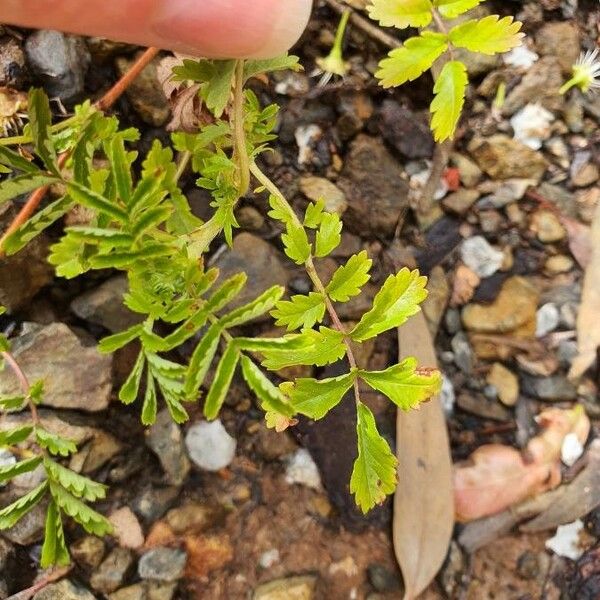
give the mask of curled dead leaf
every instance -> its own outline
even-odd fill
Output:
[[[480,277],[466,265],[460,264],[457,269],[454,278],[453,288],[451,300],[451,305],[454,307],[461,306],[470,301],[481,281]]]
[[[184,57],[180,55],[163,57],[157,68],[157,75],[165,95],[171,105],[172,118],[167,127],[167,131],[197,132],[200,126],[208,124],[211,120],[208,111],[203,111],[203,103],[199,95],[200,85],[178,81],[173,78],[173,68],[182,65]]]
[[[592,248],[591,257],[585,272],[582,294],[582,299],[577,319],[578,356],[574,359],[568,376],[573,379],[579,378],[595,362],[597,351],[600,346],[600,324],[598,320],[598,308],[600,304],[600,203],[596,209],[591,229],[591,240]]]
[[[523,453],[512,447],[499,444],[484,445],[474,451],[467,461],[455,465],[454,476],[454,492],[456,516],[457,520],[465,522],[497,513],[532,496],[557,487],[561,481],[560,460],[562,443],[567,434],[574,433],[583,445],[589,435],[590,423],[582,407],[578,406],[570,410],[549,409],[539,414],[538,421],[543,431],[531,440]]]

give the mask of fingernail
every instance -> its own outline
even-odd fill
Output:
[[[216,0],[165,0],[160,2],[153,19],[155,32],[164,42],[164,47],[204,56],[218,58],[264,57],[274,56],[285,52],[298,38],[306,25],[310,14],[311,0]]]
[[[272,16],[270,33],[259,49],[250,56],[254,58],[269,58],[281,55],[287,51],[297,42],[307,25],[309,20],[312,8],[312,0],[278,0],[278,8],[276,13]]]

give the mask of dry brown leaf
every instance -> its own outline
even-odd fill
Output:
[[[573,256],[582,268],[586,268],[590,261],[592,253],[592,247],[591,230],[589,226],[585,225],[574,219],[561,216],[560,219],[561,223],[567,232],[568,238],[569,248]]]
[[[521,527],[521,531],[532,532],[554,529],[560,525],[572,522],[583,517],[600,505],[600,440],[594,440],[591,444],[588,454],[588,463],[584,470],[569,484],[563,488],[563,493],[540,514],[534,519]]]
[[[481,281],[480,277],[466,265],[460,264],[457,269],[454,277],[453,290],[451,300],[451,306],[455,307],[464,305],[471,300],[475,292]]]
[[[595,362],[597,350],[600,345],[600,322],[599,318],[600,296],[600,203],[596,209],[591,230],[592,254],[585,272],[582,294],[582,299],[578,314],[577,321],[578,355],[573,361],[569,375],[573,379],[578,378]]]
[[[393,535],[396,556],[404,577],[405,587],[405,600],[412,600],[421,594],[433,579],[444,562],[454,526],[454,510],[452,488],[452,467],[446,423],[439,399],[435,397],[417,411],[405,412],[398,410],[397,423],[397,451],[399,464],[398,471],[399,482],[395,493]],[[422,366],[436,366],[436,355],[424,315],[419,313],[399,329],[399,345],[400,359],[414,355]]]
[[[542,433],[530,440],[524,454],[512,447],[499,444],[491,444],[482,446],[472,453],[468,460],[455,466],[454,475],[454,494],[457,520],[463,523],[497,513],[530,497],[557,487],[561,480],[560,463],[561,449],[565,436],[570,433],[574,433],[583,445],[589,435],[590,423],[581,406],[576,406],[573,410],[563,410],[554,408],[543,411],[537,419],[543,429]]]

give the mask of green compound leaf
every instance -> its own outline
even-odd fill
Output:
[[[0,185],[0,204],[37,189],[59,181],[55,176],[40,172],[32,172],[23,174],[9,179],[5,179]]]
[[[57,505],[69,516],[82,526],[87,533],[102,537],[112,532],[112,525],[106,518],[89,507],[84,503],[59,485],[52,481],[49,482],[52,496]]]
[[[432,114],[431,127],[433,131],[435,141],[439,142],[453,138],[464,104],[466,88],[468,84],[468,79],[466,67],[461,61],[450,61],[443,68],[434,86],[435,95],[430,108]]]
[[[384,501],[387,495],[391,494],[395,489],[397,477],[396,472],[397,460],[386,441],[378,432],[373,414],[365,404],[359,402],[357,415],[358,456],[355,462],[350,483],[350,490],[355,496],[356,502],[361,509],[365,513]]]
[[[140,324],[132,327],[124,331],[102,339],[99,344],[98,348],[101,353],[112,353],[119,349],[120,349],[139,337],[143,330],[143,326]]]
[[[46,168],[55,175],[59,175],[59,170],[56,161],[57,157],[55,148],[51,138],[50,129],[52,118],[48,97],[42,89],[30,89],[28,101],[29,124],[35,148],[37,153],[42,160]]]
[[[440,33],[425,31],[420,36],[410,38],[405,42],[403,47],[392,50],[379,64],[379,69],[376,73],[376,77],[381,80],[380,84],[385,88],[398,86],[408,81],[413,81],[431,68],[436,59],[440,57],[448,48],[447,36]]]
[[[266,313],[272,309],[284,294],[285,288],[281,286],[275,286],[266,291],[253,301],[232,311],[228,314],[221,318],[221,325],[225,328],[229,328],[245,324]]]
[[[323,320],[326,308],[325,300],[322,294],[315,292],[311,292],[307,295],[293,295],[289,301],[281,301],[277,302],[275,310],[271,311],[272,317],[276,319],[276,325],[281,327],[285,326],[289,332],[301,328],[310,328]]]
[[[269,204],[271,208],[268,214],[270,217],[281,222],[287,226],[289,226],[293,224],[295,220],[295,215],[287,203],[279,197],[275,195],[269,195]]]
[[[92,190],[72,181],[67,184],[67,189],[72,199],[86,207],[96,211],[113,219],[123,224],[128,223],[128,214],[119,206]]]
[[[50,500],[46,514],[45,533],[40,562],[42,568],[48,568],[54,566],[62,567],[70,565],[70,556],[66,544],[60,511],[54,500]]]
[[[8,506],[0,510],[0,530],[8,529],[12,527],[31,510],[42,500],[48,489],[48,482],[44,482],[27,494]]]
[[[441,373],[435,369],[418,369],[416,358],[407,358],[400,363],[385,370],[374,372],[361,371],[359,376],[373,388],[384,394],[401,409],[405,411],[418,407],[420,403],[428,400],[440,391],[442,382]]]
[[[308,329],[299,334],[285,337],[279,342],[269,339],[259,351],[266,357],[262,364],[267,368],[276,371],[287,367],[299,365],[309,365],[322,366],[335,362],[343,357],[346,351],[343,333],[326,327],[322,327],[317,331]]]
[[[330,213],[324,212],[319,229],[317,230],[315,242],[315,256],[320,258],[328,256],[334,249],[338,247],[341,242],[341,237],[342,223],[339,216],[334,213]]]
[[[254,362],[246,356],[242,354],[241,361],[242,372],[244,379],[250,388],[256,395],[260,402],[261,408],[267,413],[275,413],[289,419],[294,416],[295,412],[293,407],[289,403],[287,398],[279,388],[274,385]]]
[[[15,463],[11,465],[0,466],[0,483],[4,483],[11,480],[19,475],[33,471],[40,465],[42,460],[41,457],[35,457]]]
[[[449,32],[449,39],[455,46],[465,48],[473,52],[477,52],[489,55],[506,52],[520,45],[524,34],[520,32],[522,24],[517,21],[513,21],[513,17],[509,16],[500,19],[498,15],[491,15],[478,20],[470,20],[455,27]]]
[[[244,272],[240,272],[225,281],[221,287],[213,294],[208,302],[207,307],[208,311],[217,312],[230,302],[239,294],[246,284],[247,276]]]
[[[157,415],[157,403],[158,405],[155,380],[152,374],[148,373],[141,417],[142,424],[146,426],[152,425],[155,423]]]
[[[302,225],[298,225],[294,223],[288,223],[286,233],[282,234],[281,238],[284,244],[284,250],[286,255],[297,264],[302,265],[307,261],[311,254],[311,248],[306,231]]]
[[[420,310],[419,304],[428,296],[425,287],[428,279],[420,275],[418,271],[404,268],[395,275],[390,275],[374,299],[372,308],[362,318],[355,328],[351,331],[350,336],[356,341],[364,341],[390,329],[398,327]]]
[[[77,452],[77,445],[72,441],[61,437],[48,431],[38,425],[35,429],[35,434],[38,445],[47,450],[51,455],[66,457]]]
[[[50,459],[44,458],[44,467],[50,480],[60,485],[76,497],[92,502],[106,497],[107,487],[88,478],[80,475],[69,469]]]
[[[309,228],[314,229],[318,228],[321,223],[323,219],[325,203],[324,199],[320,199],[315,203],[309,203],[305,212],[305,217],[303,222],[304,226]]]
[[[127,205],[131,202],[133,183],[131,172],[131,167],[137,156],[137,152],[128,153],[125,148],[123,135],[116,135],[104,144],[105,153],[110,162],[111,167],[110,170],[112,181],[119,199]]]
[[[442,16],[447,19],[453,19],[479,5],[484,0],[433,0],[434,5]]]
[[[30,436],[33,431],[33,426],[25,426],[6,431],[0,431],[0,447],[5,446],[10,446],[18,444],[23,442]]]
[[[185,396],[190,401],[195,400],[200,388],[203,384],[204,380],[216,353],[222,332],[222,326],[218,323],[214,323],[208,330],[196,348],[192,355],[186,376],[185,389]]]
[[[41,210],[5,239],[3,248],[7,255],[13,255],[19,251],[42,232],[57,221],[73,207],[73,203],[70,198],[64,197],[53,202]]]
[[[337,302],[347,302],[352,297],[359,295],[362,287],[369,281],[370,277],[369,273],[373,261],[369,259],[366,251],[363,251],[350,257],[346,264],[338,268],[334,274],[326,289],[328,294],[331,299]]]
[[[146,360],[145,354],[141,350],[131,372],[121,388],[118,397],[121,402],[126,405],[132,404],[137,399]]]
[[[292,384],[282,384],[282,388],[288,395],[295,411],[315,420],[321,419],[340,402],[345,394],[352,386],[356,378],[355,372],[338,377],[320,380],[305,378],[298,379]]]
[[[430,0],[372,0],[372,4],[367,9],[371,18],[379,22],[383,27],[395,27],[402,29],[409,27],[425,27],[432,21],[432,5]]]
[[[6,397],[0,398],[0,409],[7,411],[14,411],[21,410],[26,400],[25,396],[15,396],[13,397]]]
[[[10,167],[14,170],[20,171],[26,173],[40,173],[40,171],[36,165],[12,150],[4,146],[0,146],[0,165],[4,165]]]
[[[217,417],[229,390],[236,368],[240,358],[240,352],[238,348],[235,344],[230,343],[227,347],[217,367],[212,385],[207,395],[204,407],[204,415],[209,420],[213,420]]]
[[[244,64],[244,79],[247,80],[259,74],[266,73],[271,73],[283,70],[291,70],[298,71],[302,69],[297,56],[285,54],[271,59],[255,60],[247,60]]]

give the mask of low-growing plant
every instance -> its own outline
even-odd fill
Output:
[[[431,126],[436,141],[440,142],[453,138],[463,109],[468,82],[467,66],[458,54],[459,50],[492,55],[506,52],[520,45],[524,34],[520,33],[521,23],[508,16],[501,18],[496,14],[477,19],[462,19],[457,23],[452,21],[481,4],[485,0],[373,0],[368,10],[371,17],[383,26],[392,26],[400,29],[421,28],[419,35],[407,39],[401,48],[392,50],[386,58],[381,61],[376,76],[385,88],[395,87],[416,79],[434,67],[437,61],[441,68],[434,84],[434,98],[429,109],[432,115]]]
[[[358,448],[349,488],[364,513],[383,501],[395,488],[397,459],[378,429],[372,412],[361,396],[361,384],[381,393],[402,410],[414,409],[440,390],[441,373],[408,359],[379,372],[357,362],[353,348],[399,326],[418,311],[427,294],[425,276],[405,268],[387,278],[357,325],[348,328],[339,318],[336,306],[357,296],[369,280],[372,261],[365,251],[354,254],[326,281],[322,281],[315,264],[331,254],[341,242],[342,221],[337,214],[325,211],[323,200],[311,203],[300,216],[260,167],[258,160],[274,138],[278,109],[275,105],[263,107],[246,83],[255,76],[277,70],[299,68],[296,57],[286,56],[271,60],[183,60],[172,75],[183,86],[196,86],[203,105],[203,125],[196,133],[174,132],[170,148],[156,141],[145,157],[132,149],[141,134],[134,128],[121,129],[117,117],[105,115],[89,101],[76,108],[74,116],[57,126],[52,124],[47,96],[37,88],[29,91],[28,122],[18,143],[31,149],[23,153],[0,144],[0,165],[11,174],[0,183],[0,203],[51,185],[64,192],[3,239],[2,250],[12,255],[78,205],[90,214],[89,224],[66,227],[60,240],[52,246],[49,260],[59,276],[70,279],[94,270],[114,269],[126,273],[129,285],[123,303],[142,318],[140,323],[100,341],[100,351],[111,353],[136,340],[141,348],[134,366],[118,394],[124,405],[139,402],[142,424],[153,425],[162,401],[176,423],[188,420],[187,403],[202,401],[205,418],[216,419],[238,370],[264,411],[267,425],[281,432],[296,423],[299,415],[320,420],[342,401],[355,402]],[[0,443],[24,459],[0,470],[0,482],[42,466],[46,477],[41,485],[0,512],[0,530],[12,526],[46,496],[49,500],[43,564],[68,562],[60,512],[72,517],[92,534],[108,533],[110,524],[83,503],[104,497],[106,488],[61,466],[56,458],[76,451],[74,444],[45,432],[35,407],[42,399],[40,386],[27,383],[3,338],[4,358],[22,381],[22,397],[0,399],[0,408],[7,411],[30,407],[31,420],[0,434]],[[305,269],[314,290],[284,299],[285,288],[275,285],[247,304],[230,308],[246,284],[245,272],[223,280],[216,268],[207,268],[203,258],[218,235],[232,244],[238,201],[249,194],[266,194],[271,208],[269,215],[281,229],[280,243],[291,261]],[[425,32],[383,61],[380,73],[384,85],[396,85],[416,77],[453,46],[497,53],[518,43],[517,25],[490,17],[443,33]],[[426,25],[433,19],[453,17],[478,3],[472,0],[415,0],[405,1],[375,0],[370,13],[384,23],[401,27]],[[437,82],[433,125],[437,140],[450,136],[456,124],[466,84],[463,65],[454,60],[447,64]],[[211,193],[214,215],[204,223],[194,216],[178,181],[187,168],[198,174],[197,185]],[[297,366],[324,367],[345,359],[348,368],[343,375],[322,379],[306,377],[281,382],[282,369]],[[246,337],[240,328],[267,314],[288,332],[278,337]],[[195,347],[188,363],[174,362],[172,351],[193,340]]]

